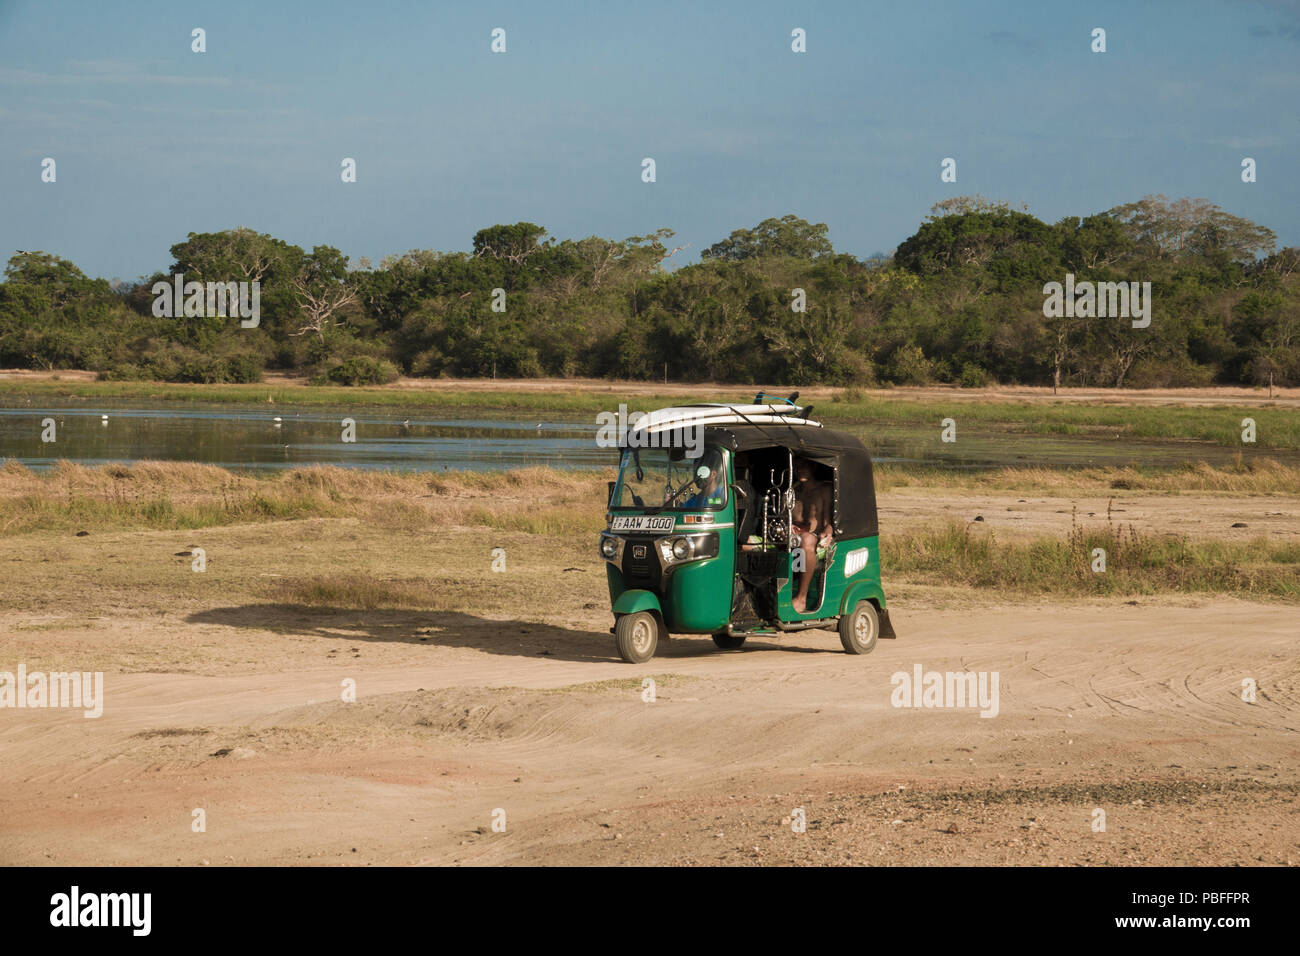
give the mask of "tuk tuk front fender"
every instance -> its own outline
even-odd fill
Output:
[[[662,617],[662,612],[658,596],[654,592],[643,589],[629,589],[620,594],[612,606],[612,611],[616,616],[644,611],[650,611]]]
[[[640,612],[650,612],[658,625],[659,636],[665,640],[669,638],[659,598],[655,593],[644,589],[630,589],[619,595],[612,605],[612,610],[616,619],[624,615]],[[610,628],[612,634],[615,628]]]

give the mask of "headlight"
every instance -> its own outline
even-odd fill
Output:
[[[611,560],[616,557],[618,550],[618,543],[613,537],[602,537],[600,544],[600,551],[602,556],[607,559]]]
[[[661,564],[665,571],[670,571],[683,563],[703,559],[717,557],[719,552],[719,536],[716,531],[711,533],[671,537],[664,537],[657,539],[656,544],[661,560]]]
[[[704,534],[693,535],[691,539],[693,556],[697,558],[709,558],[719,556],[720,540],[718,532],[714,531]]]

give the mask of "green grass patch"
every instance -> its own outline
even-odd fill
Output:
[[[951,402],[911,401],[872,398],[817,407],[814,416],[827,424],[882,423],[901,425],[931,425],[937,430],[942,419],[951,416],[961,429],[963,425],[1018,434],[1083,435],[1152,440],[1203,441],[1226,447],[1300,449],[1300,417],[1293,409],[1235,406],[1228,402],[1215,406],[1139,405],[1088,405],[1070,401],[1027,403],[956,400]],[[1256,442],[1246,446],[1241,440],[1243,419],[1249,417],[1256,422]]]
[[[694,676],[666,673],[630,678],[619,678],[588,682],[543,689],[540,693],[549,694],[559,694],[571,692],[596,693],[633,691],[638,694],[643,690],[643,680],[650,679],[654,681],[657,689],[669,686],[679,686],[700,679]]]
[[[472,507],[466,517],[466,524],[488,527],[500,531],[551,536],[590,535],[594,548],[595,536],[605,528],[604,513],[604,503],[598,499],[594,502],[537,509],[496,511],[483,507]]]
[[[401,609],[432,609],[436,603],[435,597],[443,589],[439,583],[418,579],[386,580],[363,574],[334,574],[313,576],[276,582],[270,589],[272,596],[284,602],[322,608],[360,610]]]

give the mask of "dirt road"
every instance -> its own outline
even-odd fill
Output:
[[[1300,860],[1300,658],[1295,607],[1218,600],[982,606],[942,610],[896,605],[897,639],[860,658],[843,654],[834,633],[814,631],[721,653],[708,639],[677,639],[642,668],[615,662],[604,608],[525,624],[449,612],[296,610],[254,603],[117,619],[97,640],[144,636],[199,646],[229,640],[258,648],[256,668],[229,674],[107,673],[104,716],[91,720],[72,710],[0,710],[0,863],[17,864],[824,863],[910,864],[1053,863],[1293,864]],[[922,670],[998,674],[997,716],[981,717],[979,708],[894,707],[891,675]],[[356,703],[339,699],[347,679],[356,681]],[[1241,699],[1246,679],[1258,687],[1254,703]],[[654,701],[643,700],[646,676],[656,681]]]

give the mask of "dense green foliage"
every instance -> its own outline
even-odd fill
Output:
[[[587,376],[692,381],[847,384],[952,382],[971,387],[992,383],[1156,386],[1300,382],[1300,249],[1276,250],[1273,232],[1201,200],[1144,199],[1100,214],[1048,224],[1003,203],[962,196],[942,203],[888,261],[835,253],[824,226],[786,215],[737,231],[702,252],[702,262],[668,272],[670,229],[619,241],[597,238],[556,241],[540,225],[524,222],[479,230],[469,252],[414,251],[355,268],[332,246],[303,249],[248,229],[193,235],[172,247],[171,270],[116,288],[54,255],[32,251],[12,256],[0,287],[0,367],[93,369],[107,379],[221,383],[259,381],[264,367],[301,371],[320,384],[376,384],[402,373],[417,376]],[[1122,318],[1045,318],[1044,283],[1063,282],[1068,272],[1079,282],[1152,282],[1152,322],[1141,329]],[[195,282],[261,281],[260,325],[242,329],[237,317],[155,317],[153,285],[180,273]]]

